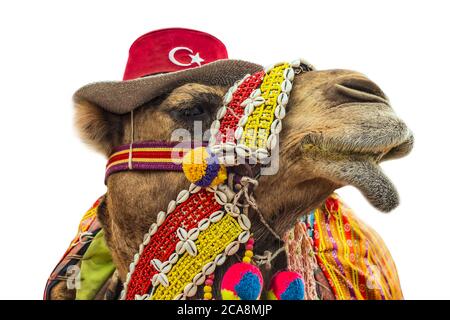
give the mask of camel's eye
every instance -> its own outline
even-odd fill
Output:
[[[184,118],[197,118],[203,116],[205,113],[203,106],[199,105],[197,105],[190,108],[183,109],[178,111],[179,115],[180,116]]]
[[[203,103],[184,105],[180,105],[176,108],[171,110],[170,112],[171,116],[175,118],[175,119],[187,121],[194,120],[202,120],[207,117],[210,111],[210,107],[207,104]]]

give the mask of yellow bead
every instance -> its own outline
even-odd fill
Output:
[[[251,262],[251,258],[247,256],[243,257],[243,260],[241,260],[245,263],[250,263]]]
[[[253,252],[250,250],[246,250],[245,252],[245,256],[247,257],[251,257],[249,258],[253,257]]]
[[[212,290],[211,286],[205,286],[204,288],[204,292],[207,293],[211,292]]]
[[[212,299],[212,293],[209,292],[204,294],[204,299],[208,300]]]

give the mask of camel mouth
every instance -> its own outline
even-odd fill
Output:
[[[380,166],[382,161],[404,157],[412,150],[414,141],[413,136],[409,129],[401,123],[393,129],[386,129],[386,133],[396,133],[380,135],[378,131],[375,135],[366,134],[362,140],[350,135],[345,137],[325,139],[316,137],[316,139],[310,137],[308,141],[313,142],[309,147],[309,154],[313,156],[315,163],[315,167],[324,175],[321,177],[330,179],[340,186],[351,185],[357,188],[373,206],[382,212],[390,212],[399,205],[399,195],[394,185],[384,172]]]
[[[356,159],[364,159],[371,160],[377,163],[387,160],[402,158],[410,153],[414,144],[414,137],[412,133],[402,122],[397,127],[393,128],[384,127],[385,129],[383,134],[375,131],[362,133],[358,132],[354,134],[350,134],[340,137],[335,137],[325,138],[320,134],[311,134],[306,136],[301,143],[303,151],[327,154],[338,158],[345,157],[350,157]]]

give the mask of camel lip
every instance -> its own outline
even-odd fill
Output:
[[[328,138],[309,136],[308,142],[303,142],[302,147],[303,151],[321,153],[329,155],[331,154],[340,157],[353,157],[375,161],[377,163],[387,160],[401,158],[409,154],[413,147],[414,143],[414,137],[411,131],[406,126],[404,131],[398,131],[397,136],[384,137],[377,140],[375,138],[371,145],[348,136],[346,139]]]

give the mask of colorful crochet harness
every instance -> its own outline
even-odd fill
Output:
[[[211,138],[208,144],[202,143],[198,146],[192,143],[158,142],[141,142],[116,148],[108,161],[105,180],[113,173],[129,170],[163,170],[182,171],[192,183],[188,190],[181,190],[175,200],[170,201],[166,209],[159,212],[155,223],[151,225],[131,263],[120,299],[184,299],[199,296],[198,288],[203,285],[203,299],[213,299],[212,290],[215,269],[224,264],[228,256],[235,255],[243,247],[243,260],[229,268],[222,279],[221,292],[223,299],[259,299],[262,289],[262,277],[256,262],[264,261],[268,257],[254,257],[251,223],[247,215],[245,194],[251,192],[247,187],[256,181],[247,177],[240,177],[241,190],[236,190],[224,181],[228,179],[227,167],[250,161],[264,166],[271,157],[271,152],[276,146],[295,74],[311,70],[312,66],[300,61],[289,63],[280,63],[252,75],[248,75],[233,85],[224,97],[224,106],[219,109],[216,120],[211,124]],[[382,241],[375,238],[366,238],[365,233],[352,233],[356,228],[363,229],[355,222],[350,231],[348,226],[354,219],[341,212],[341,206],[336,196],[332,196],[327,202],[326,208],[315,210],[283,237],[288,258],[288,270],[277,273],[273,279],[267,297],[271,299],[318,299],[313,268],[321,267],[337,299],[402,298],[394,266],[384,247],[378,246],[382,254],[372,254],[368,245]],[[375,273],[374,265],[387,270],[388,274],[376,278],[375,291],[364,291],[363,281],[367,282],[366,275]],[[342,243],[342,255],[335,253]],[[373,261],[381,256],[381,260]]]
[[[119,147],[111,156],[107,166],[106,178],[112,173],[124,170],[183,170],[186,176],[192,183],[189,190],[182,190],[175,199],[170,202],[166,210],[158,213],[156,222],[149,228],[130,267],[121,297],[125,299],[185,299],[196,295],[198,286],[207,282],[204,294],[204,299],[212,299],[211,284],[216,267],[222,265],[228,256],[234,255],[243,244],[246,248],[243,265],[237,267],[260,279],[259,270],[252,264],[253,244],[250,221],[247,215],[237,204],[241,199],[242,192],[236,193],[224,182],[227,178],[226,166],[237,165],[239,161],[252,159],[261,164],[270,157],[271,150],[275,147],[294,78],[296,72],[308,71],[312,68],[303,62],[297,61],[292,63],[280,63],[252,75],[248,75],[233,85],[224,97],[224,106],[219,109],[216,120],[211,124],[211,138],[207,148],[203,147],[187,150],[179,146],[149,142]],[[224,288],[223,298],[232,293]],[[254,296],[259,298],[262,283]]]

